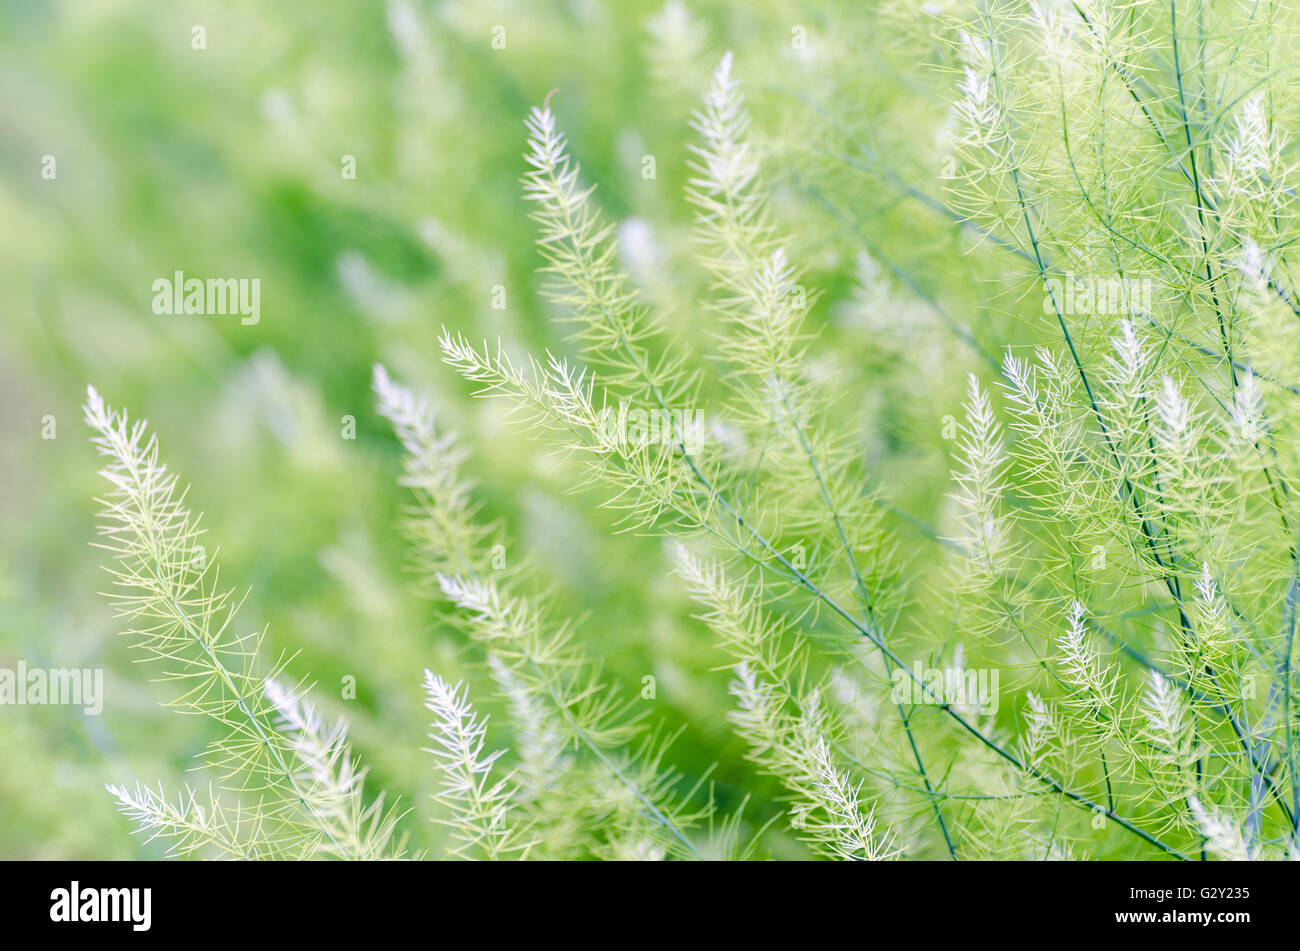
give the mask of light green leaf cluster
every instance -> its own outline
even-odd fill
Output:
[[[695,789],[680,798],[675,794],[676,775],[660,766],[666,746],[648,733],[642,718],[611,684],[602,682],[598,665],[585,658],[569,622],[552,623],[528,596],[511,593],[524,579],[492,566],[491,552],[484,548],[485,534],[474,527],[471,504],[445,508],[430,499],[411,516],[414,537],[432,542],[413,548],[413,568],[432,571],[440,595],[460,611],[456,618],[470,639],[482,645],[497,692],[507,703],[518,744],[518,765],[511,775],[488,789],[486,775],[501,752],[481,756],[485,727],[470,714],[466,690],[451,688],[430,672],[425,678],[430,707],[436,713],[435,752],[449,780],[439,799],[453,810],[449,821],[463,845],[456,853],[498,859],[512,849],[541,858],[566,858],[587,854],[614,858],[699,857],[698,847],[685,831],[701,817],[687,807]],[[435,433],[432,411],[376,366],[375,386],[380,412],[390,419],[405,445],[408,477],[414,468],[438,472],[468,493],[471,487],[457,475],[461,456],[453,440]]]
[[[937,154],[889,164],[846,94],[863,65],[833,43],[818,74],[837,95],[799,99],[818,134],[804,154],[810,180],[851,183],[839,206],[882,195],[938,222],[920,259],[980,270],[978,315],[931,291],[885,248],[870,247],[855,210],[819,202],[838,229],[820,257],[801,216],[818,203],[798,171],[776,177],[737,78],[741,59],[728,52],[684,127],[685,286],[700,289],[682,327],[673,292],[643,292],[627,251],[646,236],[601,209],[548,99],[527,117],[524,185],[550,310],[572,340],[532,351],[458,331],[450,313],[437,340],[442,363],[479,395],[499,401],[519,436],[557,453],[556,471],[585,501],[613,510],[613,530],[664,537],[668,559],[648,558],[643,574],[657,578],[676,570],[662,613],[727,675],[727,721],[717,717],[727,775],[764,792],[770,822],[742,849],[740,811],[716,818],[709,772],[668,765],[675,733],[651,723],[626,686],[601,665],[603,631],[558,611],[547,566],[504,555],[512,544],[503,523],[484,521],[469,454],[425,402],[374,366],[377,407],[405,450],[400,484],[411,493],[399,525],[422,593],[435,601],[481,676],[456,685],[428,670],[423,684],[432,719],[433,815],[459,858],[697,858],[752,853],[765,835],[773,851],[835,858],[1290,858],[1300,852],[1300,730],[1297,730],[1296,603],[1300,602],[1300,280],[1290,259],[1300,237],[1288,70],[1275,59],[1297,33],[1295,16],[1274,4],[984,1],[889,6],[851,21],[888,25],[939,62],[930,83],[949,111],[934,129]],[[124,811],[178,852],[234,856],[393,856],[397,821],[379,799],[367,802],[342,726],[331,729],[238,630],[175,478],[158,462],[156,444],[91,392],[87,412],[112,486],[102,536],[115,555],[116,600],[161,676],[180,683],[179,708],[220,723],[225,734],[206,758],[227,787],[219,797],[112,788]],[[815,278],[881,365],[872,407],[853,356],[823,345]],[[864,434],[901,405],[934,423],[934,447],[876,450]],[[697,30],[690,12],[676,4],[653,20],[651,48]],[[906,509],[929,466],[945,481],[932,514]],[[847,289],[833,272],[839,256],[857,263]],[[692,70],[703,50],[698,44],[677,51]],[[923,182],[926,163],[943,166],[933,187]]]
[[[367,806],[363,792],[364,772],[354,768],[343,723],[329,730],[299,690],[287,690],[276,681],[283,665],[267,665],[259,650],[260,636],[238,633],[233,592],[220,590],[215,559],[199,542],[203,532],[185,503],[186,492],[159,458],[159,445],[144,423],[112,410],[91,387],[83,410],[97,449],[108,460],[101,474],[112,488],[103,496],[98,544],[115,558],[108,570],[115,586],[108,596],[127,623],[131,646],[158,671],[158,679],[176,684],[181,693],[169,705],[182,713],[207,717],[219,726],[223,735],[202,756],[239,803],[225,806],[215,795],[201,802],[192,790],[173,802],[145,787],[109,786],[121,808],[149,838],[163,837],[174,854],[214,852],[230,857],[310,857],[324,854],[349,859],[392,857],[395,816],[384,813],[382,796]]]

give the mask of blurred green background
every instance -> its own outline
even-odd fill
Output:
[[[822,295],[811,315],[820,353],[867,402],[852,407],[861,445],[901,508],[926,521],[939,514],[947,474],[939,421],[959,405],[965,372],[981,358],[944,323],[954,313],[980,338],[1004,339],[1006,318],[976,303],[997,297],[1000,272],[961,236],[846,159],[866,136],[908,176],[935,176],[944,110],[925,71],[895,72],[925,59],[924,43],[890,36],[889,11],[808,5],[633,2],[336,2],[316,4],[0,1],[0,666],[104,667],[108,702],[98,718],[61,706],[0,708],[0,858],[155,858],[162,850],[135,838],[103,789],[104,782],[208,783],[186,771],[209,738],[203,724],[159,708],[173,691],[133,665],[107,602],[93,539],[97,464],[78,410],[88,383],[157,430],[167,462],[189,483],[228,583],[251,590],[239,623],[267,631],[267,653],[293,655],[289,673],[314,680],[325,712],[346,715],[372,782],[403,797],[412,847],[437,851],[420,682],[425,666],[452,680],[478,675],[462,642],[408,586],[397,532],[399,452],[368,391],[373,361],[428,395],[466,444],[487,516],[504,518],[520,558],[533,560],[613,682],[638,695],[645,674],[658,678],[653,718],[684,733],[672,748],[675,765],[692,777],[714,765],[720,807],[755,793],[754,826],[772,817],[775,788],[749,768],[725,721],[727,672],[666,566],[661,540],[620,533],[593,493],[572,493],[573,469],[504,421],[437,360],[440,326],[520,347],[574,352],[537,291],[535,235],[519,192],[526,111],[548,95],[604,208],[620,226],[627,262],[670,328],[690,326],[705,279],[690,263],[690,211],[683,201],[690,113],[722,51],[734,48],[783,220]],[[151,283],[178,270],[192,277],[259,278],[262,320],[155,316]],[[862,250],[891,262],[884,302],[853,286]],[[951,371],[928,381],[916,370],[941,363]],[[357,700],[343,700],[340,684],[355,676]],[[773,828],[771,848],[780,855],[788,834]],[[943,315],[917,295],[943,295]]]

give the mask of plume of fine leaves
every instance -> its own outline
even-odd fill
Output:
[[[781,624],[765,617],[747,592],[729,583],[717,564],[703,564],[682,546],[677,547],[677,567],[694,597],[707,608],[704,618],[734,659],[736,676],[730,688],[738,707],[730,716],[736,729],[749,746],[751,757],[764,769],[781,779],[791,797],[791,824],[821,852],[832,857],[875,860],[894,856],[885,835],[877,834],[874,810],[864,810],[860,798],[861,781],[854,784],[832,756],[827,738],[829,719],[820,698],[823,686],[809,682],[809,656],[804,644],[793,642]]]
[[[500,350],[477,349],[459,335],[443,332],[444,360],[488,394],[506,397],[513,409],[580,454],[594,479],[613,490],[612,503],[628,506],[637,524],[700,533],[717,541],[727,556],[762,569],[786,592],[804,601],[813,618],[824,612],[879,649],[887,667],[916,682],[921,695],[991,758],[1018,771],[1040,796],[1044,788],[1080,809],[1101,810],[1131,834],[1172,854],[1182,854],[1118,811],[1113,800],[1101,805],[1088,793],[1022,759],[987,726],[981,727],[919,680],[886,641],[873,612],[871,583],[857,562],[858,538],[880,543],[852,481],[835,477],[835,465],[821,466],[819,460],[832,457],[809,434],[807,420],[787,410],[789,442],[811,479],[804,482],[821,513],[822,525],[834,531],[831,559],[816,551],[814,565],[802,566],[783,554],[778,525],[765,523],[770,508],[759,503],[756,516],[727,497],[734,482],[721,457],[714,455],[709,475],[683,441],[648,454],[643,443],[632,451],[601,424],[603,396],[593,373],[554,357],[518,366]],[[638,374],[640,393],[662,404],[663,390],[644,360],[627,361],[629,333],[609,332],[614,314],[570,300],[585,321],[598,323],[602,331],[587,340],[593,359],[619,365],[621,372]],[[534,168],[563,169],[562,181],[572,186],[558,202],[552,188],[541,201],[585,207],[590,193],[578,190],[549,109],[535,111],[530,122]],[[569,254],[557,270],[574,294],[607,278],[613,256],[602,253]],[[899,706],[900,721],[926,796],[950,853],[956,851],[940,806],[944,794],[931,786],[908,712]],[[595,219],[568,214],[547,218],[551,229],[563,229],[577,220],[580,226],[569,235],[580,248],[589,246],[583,234],[604,246],[606,234],[582,224]],[[722,287],[743,265],[744,255],[733,255],[720,266]],[[840,565],[841,586],[837,588],[827,571],[831,562]],[[543,247],[557,240],[558,230],[542,231]],[[798,371],[779,362],[770,365],[794,374]],[[621,293],[615,297],[620,307],[631,299]],[[853,505],[841,505],[839,497],[852,498]],[[859,602],[845,607],[845,594]],[[589,302],[601,295],[578,295]]]
[[[434,570],[431,580],[462,613],[461,624],[472,639],[482,645],[499,692],[508,703],[520,741],[520,777],[527,783],[511,792],[540,839],[540,850],[568,854],[574,845],[573,815],[581,815],[586,839],[599,854],[627,857],[698,856],[698,850],[685,831],[697,817],[674,796],[675,774],[661,766],[665,743],[657,743],[615,688],[602,682],[599,669],[585,657],[568,622],[553,624],[529,597],[510,592],[514,579],[492,568],[490,554],[481,550],[486,536],[474,526],[472,506],[425,497],[412,514],[415,537],[438,540],[435,545],[416,550],[417,568]],[[377,366],[374,380],[380,411],[392,421],[407,450],[406,480],[422,491],[436,471],[442,482],[470,488],[458,475],[460,458],[452,440],[436,435],[431,411]],[[579,765],[567,750],[584,753],[592,762]]]
[[[493,782],[491,774],[495,763],[504,750],[484,754],[486,721],[478,718],[468,701],[467,690],[460,685],[451,686],[429,671],[425,671],[426,705],[434,717],[430,738],[435,744],[427,750],[435,759],[442,777],[441,787],[436,797],[450,812],[451,818],[444,820],[451,829],[456,842],[450,849],[452,855],[499,860],[526,849],[511,814],[511,803],[514,793],[507,777]]]
[[[188,854],[210,850],[236,857],[335,855],[344,858],[375,858],[389,853],[394,818],[383,813],[382,800],[363,806],[362,773],[354,769],[342,726],[326,732],[314,712],[274,682],[280,667],[266,664],[259,651],[260,634],[238,632],[234,594],[221,590],[215,561],[201,544],[202,530],[185,503],[186,491],[161,460],[158,443],[144,421],[130,421],[124,412],[114,412],[91,386],[83,409],[97,449],[108,460],[101,472],[111,489],[102,497],[98,545],[112,555],[110,599],[126,622],[132,648],[157,671],[157,679],[175,684],[178,692],[168,706],[182,713],[207,717],[219,725],[223,736],[204,753],[204,763],[216,770],[231,793],[254,800],[255,805],[224,806],[187,792],[174,802],[145,788],[109,787],[122,809],[148,837],[164,837],[173,853]]]

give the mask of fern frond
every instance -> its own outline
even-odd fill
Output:
[[[958,442],[961,468],[952,474],[956,487],[952,497],[957,505],[961,535],[955,540],[968,563],[972,581],[986,586],[1001,576],[1009,566],[1012,546],[1007,518],[1001,510],[1001,499],[1004,491],[1003,480],[1007,463],[1001,439],[1001,427],[994,416],[988,394],[980,388],[978,378],[972,373],[969,378],[964,422]]]
[[[510,577],[489,570],[467,506],[461,505],[445,514],[452,531],[440,536],[433,503],[412,516],[426,524],[415,529],[448,540],[442,562],[479,566],[478,572],[462,574],[435,572],[428,580],[468,615],[464,629],[484,647],[492,673],[511,708],[520,743],[522,789],[513,794],[517,804],[534,820],[544,846],[564,856],[574,848],[576,838],[603,824],[596,846],[623,855],[683,854],[698,857],[697,849],[683,831],[695,818],[672,796],[673,774],[659,765],[663,748],[648,743],[632,748],[645,731],[639,717],[600,678],[599,669],[580,652],[567,622],[553,627],[529,599],[509,592]],[[627,449],[604,428],[592,402],[592,385],[555,359],[544,372],[534,364],[530,372],[518,370],[502,353],[496,359],[444,334],[444,348],[480,381],[515,387],[542,408],[554,423],[588,439],[595,464],[627,459]],[[459,454],[448,452],[453,444],[436,436],[430,425],[413,432],[408,451],[446,473],[458,485]],[[585,749],[613,793],[574,808],[571,787],[581,778],[567,748]],[[408,391],[384,377],[391,405],[416,405]],[[656,484],[650,472],[630,474],[634,486]],[[578,828],[573,819],[584,812],[591,813]]]
[[[443,778],[441,788],[435,797],[450,811],[452,818],[445,820],[457,842],[450,850],[451,854],[464,858],[476,857],[478,853],[490,860],[506,858],[516,853],[523,858],[529,847],[512,814],[511,803],[515,791],[508,776],[493,782],[490,774],[503,749],[484,754],[486,722],[475,715],[468,699],[468,691],[459,684],[451,686],[427,669],[425,675],[426,706],[435,715],[430,736],[435,745],[426,750],[435,758]]]
[[[882,842],[877,834],[875,812],[865,812],[859,798],[860,783],[854,787],[832,760],[825,738],[819,736],[814,753],[828,821],[824,831],[831,835],[833,853],[843,859],[874,861],[896,858],[899,854],[886,841]]]
[[[692,406],[693,377],[683,371],[681,360],[656,358],[650,343],[659,330],[617,263],[618,250],[613,238],[613,225],[606,223],[590,198],[594,189],[580,183],[578,164],[570,157],[564,134],[558,130],[555,115],[546,104],[531,111],[526,123],[529,136],[525,158],[531,168],[523,180],[524,198],[535,203],[532,216],[539,226],[538,247],[548,262],[544,272],[553,277],[546,291],[555,302],[568,309],[578,326],[577,335],[589,357],[607,369],[609,384],[632,398],[648,398],[656,408]]]
[[[347,841],[338,839],[337,816],[325,810],[319,791],[305,785],[293,738],[278,730],[275,705],[266,685],[280,671],[262,662],[257,634],[239,634],[234,628],[237,605],[231,592],[220,590],[215,560],[199,542],[203,532],[185,503],[186,492],[159,459],[159,445],[142,420],[131,423],[124,413],[112,411],[91,386],[84,408],[86,422],[97,433],[91,440],[108,462],[101,474],[113,488],[101,500],[100,546],[116,557],[109,571],[115,586],[111,595],[119,615],[127,619],[132,646],[159,669],[158,679],[179,684],[182,694],[169,704],[183,713],[206,716],[221,726],[224,734],[203,756],[234,792],[256,795],[258,819],[241,827],[259,837],[241,846],[252,853],[279,847],[298,856],[322,851],[350,855]],[[332,751],[335,756],[345,755],[341,738]],[[144,798],[130,808],[160,805]],[[360,803],[359,776],[356,780],[354,806]],[[182,808],[172,818],[195,814]],[[211,823],[219,814],[215,808],[207,814]],[[374,832],[387,831],[381,822]]]
[[[793,822],[818,848],[841,858],[880,859],[897,854],[877,840],[874,812],[863,813],[859,800],[860,782],[854,787],[833,761],[824,734],[825,715],[816,689],[808,684],[809,651],[792,641],[779,622],[765,617],[753,592],[728,581],[717,564],[704,564],[679,544],[675,551],[677,568],[692,595],[707,609],[702,618],[714,631],[733,660],[737,676],[730,689],[739,704],[731,719],[750,747],[751,757],[765,769],[780,778],[795,799]]]
[[[694,819],[669,793],[670,780],[653,767],[646,769],[650,783],[638,776],[648,761],[658,761],[659,753],[629,756],[625,747],[641,734],[640,719],[612,689],[601,683],[597,670],[590,668],[576,645],[568,623],[552,629],[538,609],[523,597],[504,595],[493,580],[442,576],[438,579],[446,596],[468,614],[467,631],[496,655],[528,693],[545,699],[556,713],[555,723],[570,744],[588,750],[618,785],[638,803],[638,825],[669,851],[699,858],[697,850],[683,830]]]
[[[222,858],[245,860],[268,858],[275,854],[272,844],[261,828],[258,813],[236,809],[230,815],[214,796],[201,802],[195,790],[188,789],[173,802],[168,800],[160,785],[157,792],[138,782],[133,790],[123,785],[107,785],[106,789],[117,801],[119,810],[133,822],[146,841],[166,840],[169,855],[183,857],[213,853]]]
[[[280,716],[280,730],[291,740],[293,752],[300,767],[296,781],[304,794],[312,814],[327,831],[321,850],[340,859],[369,860],[393,857],[392,841],[398,815],[385,809],[383,793],[367,805],[364,795],[365,770],[354,767],[348,742],[346,722],[340,718],[333,727],[328,727],[305,695],[288,689],[269,677],[265,683],[265,694]]]
[[[828,856],[867,860],[895,858],[899,854],[877,834],[874,813],[863,811],[857,790],[831,759],[824,731],[823,715],[815,692],[802,699],[799,713],[792,713],[782,687],[763,681],[743,662],[736,667],[736,676],[730,688],[738,706],[731,718],[741,736],[750,744],[751,755],[762,767],[780,778],[792,797],[791,825],[814,847]]]
[[[480,524],[476,519],[478,508],[472,498],[474,483],[461,474],[466,454],[453,433],[438,433],[432,408],[427,401],[419,399],[409,389],[393,381],[382,364],[374,364],[372,385],[379,414],[388,419],[405,451],[402,474],[397,483],[411,491],[415,502],[405,508],[399,527],[410,545],[411,568],[418,577],[429,579],[439,572],[480,571],[488,569],[493,546],[498,543],[493,526]]]

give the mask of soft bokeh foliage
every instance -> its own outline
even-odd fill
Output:
[[[493,765],[526,761],[501,789],[528,788],[549,754],[509,727],[518,679],[552,687],[548,644],[596,672],[610,706],[568,725],[598,759],[620,746],[630,717],[655,728],[641,762],[672,768],[645,788],[673,834],[646,840],[645,856],[674,850],[677,817],[696,819],[686,851],[797,857],[1129,857],[1286,852],[1298,811],[1291,701],[1295,589],[1297,313],[1287,254],[1294,237],[1294,9],[1270,3],[1176,3],[1172,10],[1130,3],[441,2],[327,3],[306,11],[258,4],[17,2],[0,7],[0,314],[0,666],[105,667],[104,715],[58,706],[0,708],[0,856],[37,858],[161,856],[166,846],[134,835],[104,784],[207,788],[220,771],[194,768],[222,725],[160,710],[176,693],[140,665],[98,592],[110,587],[93,541],[99,465],[80,419],[87,383],[154,431],[220,559],[224,585],[249,591],[238,620],[289,684],[314,683],[312,711],[282,692],[275,706],[315,750],[343,744],[326,726],[342,715],[368,790],[386,790],[407,855],[517,851],[498,787],[468,811],[457,798]],[[647,499],[602,456],[595,467],[537,426],[513,425],[521,403],[472,397],[502,357],[525,369],[536,356],[547,400],[588,367],[627,398],[707,408],[711,431],[700,461],[772,547],[743,568],[647,529],[714,518],[714,506],[671,510],[693,478],[674,460],[634,458],[665,487]],[[430,401],[457,468],[440,485],[475,519],[451,535],[514,586],[504,594],[459,577],[410,522],[417,479],[372,391],[375,364]],[[152,282],[174,274],[260,279],[261,321],[154,314]],[[891,676],[914,663],[1001,673],[996,712],[891,700]],[[1150,278],[1151,300],[1127,322],[1077,299],[1071,279]],[[627,842],[585,840],[523,800],[554,853],[628,857]],[[430,711],[483,745],[443,776],[427,753]],[[539,626],[520,634],[481,606],[540,602],[571,643]],[[608,788],[574,811],[613,817],[642,807]],[[589,185],[605,225],[571,219]],[[561,132],[582,178],[555,162]]]

